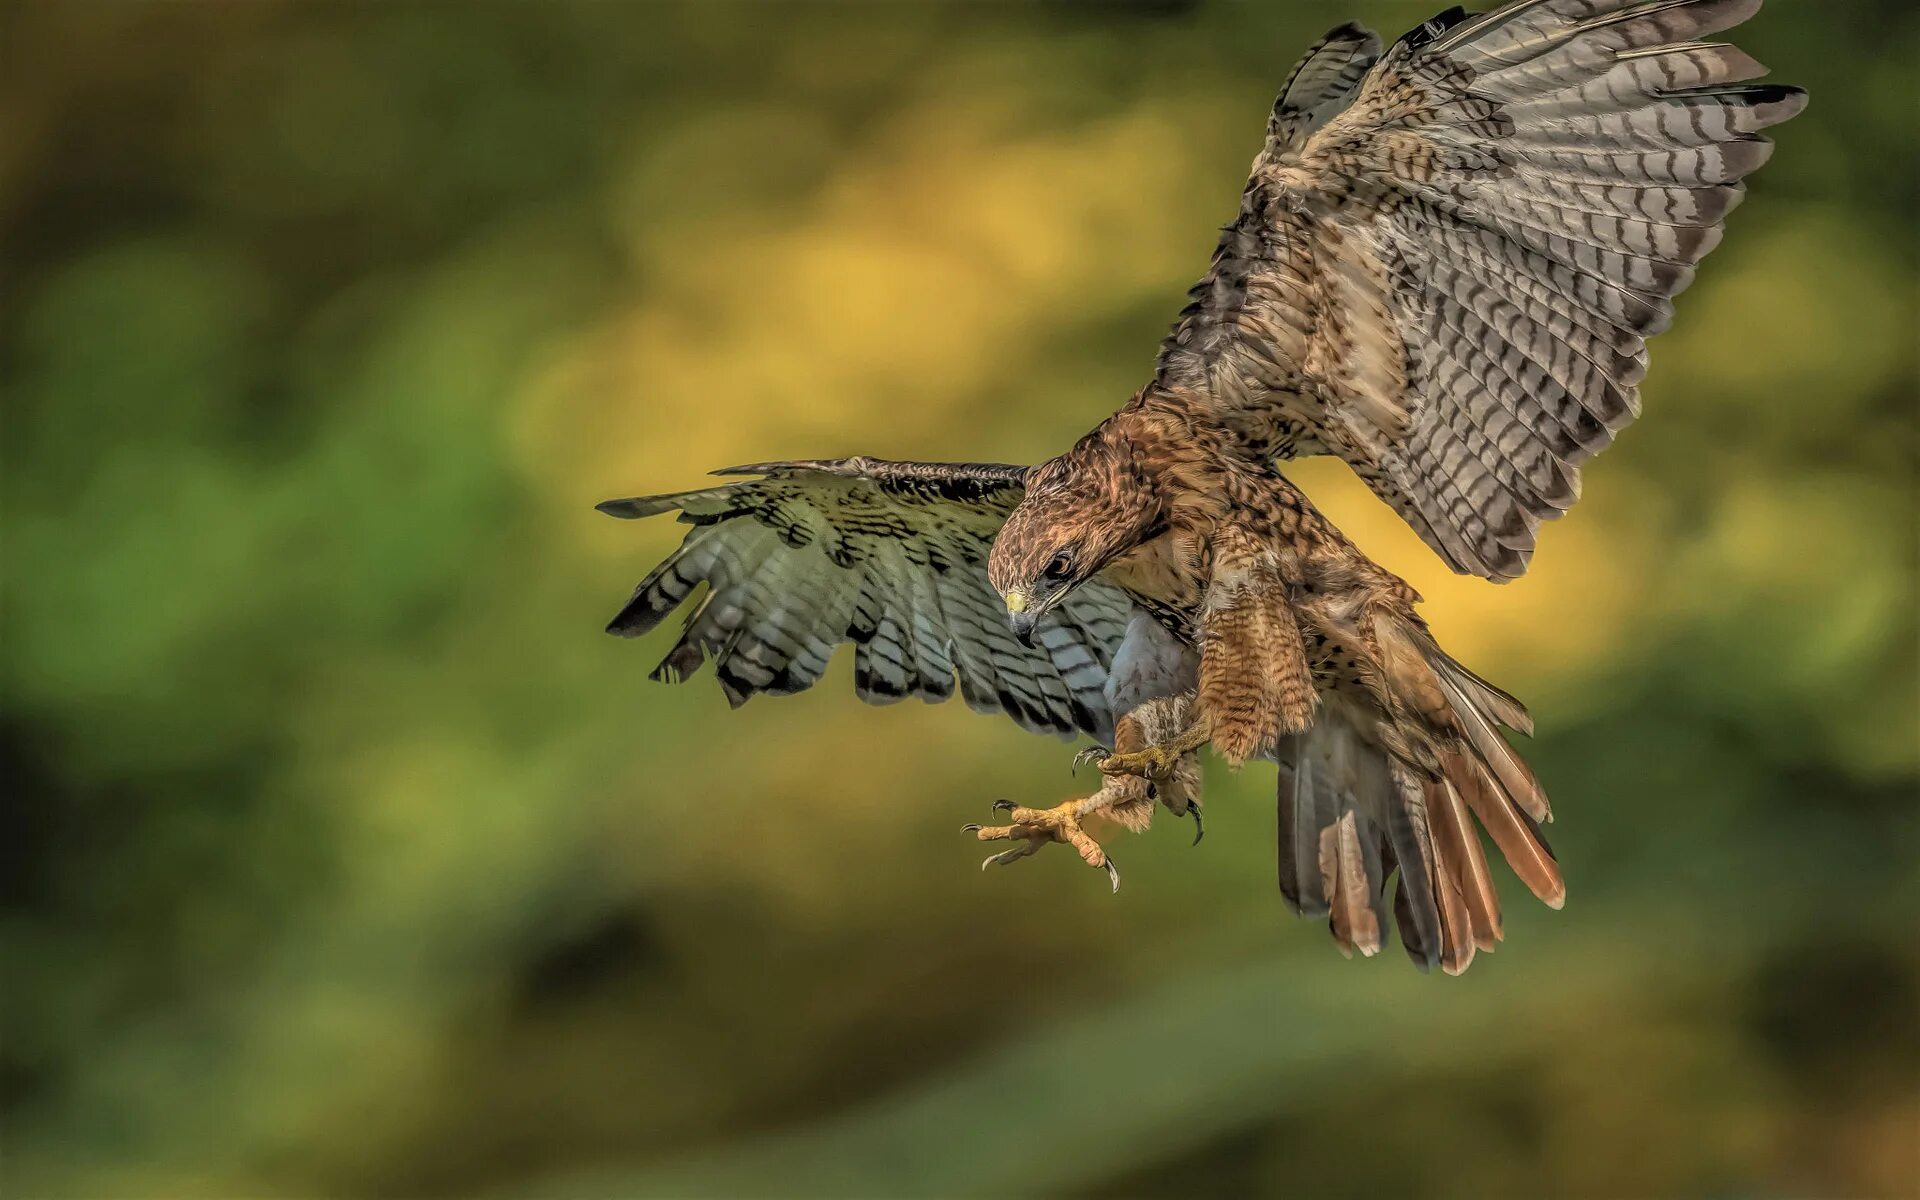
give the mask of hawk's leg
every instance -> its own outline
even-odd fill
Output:
[[[1097,814],[1134,831],[1144,830],[1151,821],[1156,802],[1178,816],[1192,815],[1196,823],[1196,845],[1204,831],[1200,824],[1200,773],[1198,761],[1191,754],[1177,761],[1173,770],[1157,782],[1130,775],[1107,776],[1097,792],[1044,811],[1015,806],[1006,800],[997,802],[994,809],[1008,811],[1013,824],[993,827],[965,826],[982,841],[1010,840],[1021,844],[988,858],[981,866],[1005,865],[1030,855],[1049,843],[1058,842],[1073,846],[1090,865],[1106,869],[1117,890],[1119,874],[1103,848],[1085,830],[1081,823]],[[1180,727],[1186,721],[1191,702],[1191,694],[1147,701],[1116,721],[1115,742],[1124,751],[1135,751],[1148,744],[1149,738]]]
[[[1095,760],[1106,777],[1105,787],[1137,789],[1144,804],[1138,822],[1143,829],[1151,811],[1150,802],[1156,800],[1177,817],[1192,816],[1196,825],[1194,845],[1205,835],[1200,806],[1201,770],[1195,751],[1205,738],[1183,749],[1193,724],[1194,694],[1189,692],[1147,700],[1116,722],[1115,748],[1091,747],[1076,754],[1074,764]],[[1108,763],[1122,764],[1152,760],[1153,771],[1108,770]],[[1124,820],[1125,808],[1116,811]]]
[[[1177,733],[1158,735],[1142,748],[1102,756],[1098,768],[1107,775],[1134,775],[1157,782],[1169,777],[1182,757],[1210,744],[1235,767],[1275,745],[1280,737],[1303,731],[1311,726],[1318,700],[1302,634],[1287,587],[1273,564],[1269,547],[1232,527],[1215,536],[1213,570],[1199,631],[1199,665],[1191,721]]]
[[[1011,801],[997,800],[993,806],[996,811],[1007,811],[1012,825],[984,827],[972,824],[963,828],[982,841],[1015,840],[1022,844],[983,860],[982,869],[995,865],[1004,865],[1033,854],[1044,845],[1055,842],[1071,845],[1089,865],[1106,871],[1114,891],[1118,890],[1120,880],[1117,866],[1111,857],[1081,826],[1081,819],[1110,807],[1109,789],[1103,788],[1100,793],[1067,802],[1050,809],[1035,809],[1012,805]]]
[[[1208,743],[1211,738],[1210,723],[1202,718],[1172,737],[1136,749],[1105,753],[1097,749],[1081,753],[1097,758],[1098,770],[1109,776],[1136,776],[1160,785],[1173,778],[1183,759]]]

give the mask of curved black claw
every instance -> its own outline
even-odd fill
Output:
[[[1197,846],[1203,838],[1205,833],[1204,824],[1200,807],[1190,801],[1187,814],[1192,816],[1195,824],[1196,830],[1192,845]]]
[[[998,799],[993,802],[990,807],[992,811],[1006,811],[1011,812],[1017,807],[1012,801],[1005,799]]]
[[[1087,762],[1100,760],[1110,756],[1112,752],[1109,748],[1095,744],[1082,749],[1074,756],[1070,773],[1077,773],[1077,769]]]
[[[976,832],[983,827],[977,823],[968,823],[962,827],[962,833]]]
[[[1109,854],[1105,857],[1104,868],[1111,882],[1112,892],[1117,893],[1120,886],[1120,875],[1115,862]]]
[[[989,856],[982,861],[981,868],[983,872],[994,865],[1006,865],[1037,852],[1044,843],[1037,840],[1027,840],[1016,845],[1011,849]]]

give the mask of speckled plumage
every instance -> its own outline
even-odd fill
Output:
[[[1504,581],[1525,572],[1541,522],[1562,514],[1579,496],[1578,468],[1638,414],[1647,339],[1671,322],[1674,297],[1687,286],[1772,146],[1758,131],[1796,115],[1806,100],[1800,88],[1746,83],[1765,69],[1734,46],[1696,40],[1746,21],[1761,0],[1522,0],[1485,15],[1449,10],[1387,48],[1358,26],[1339,26],[1313,49],[1282,94],[1235,217],[1161,353],[1155,381],[1180,388],[1237,434],[1254,456],[1332,453],[1342,458],[1456,570]]]
[[[1023,610],[1048,612],[1090,587],[1115,587],[1198,658],[1178,693],[1189,730],[1233,763],[1268,757],[1282,763],[1283,892],[1300,912],[1326,914],[1342,947],[1370,954],[1382,947],[1391,877],[1398,872],[1396,921],[1415,962],[1458,972],[1499,936],[1499,908],[1468,812],[1486,826],[1530,890],[1557,906],[1565,889],[1537,825],[1547,818],[1546,797],[1497,730],[1530,727],[1523,708],[1446,656],[1413,609],[1420,597],[1403,581],[1367,559],[1268,463],[1236,453],[1236,433],[1178,391],[1152,385],[1068,452],[1036,472],[994,544],[987,575],[996,592],[1020,599]],[[1130,762],[1122,751],[1123,767],[1157,777],[1156,764]]]
[[[1526,570],[1540,525],[1578,499],[1580,466],[1636,415],[1646,350],[1770,147],[1758,131],[1800,110],[1798,89],[1747,84],[1762,68],[1733,47],[1697,39],[1746,20],[1760,0],[1518,0],[1488,15],[1449,10],[1388,47],[1359,26],[1339,26],[1309,52],[1285,84],[1235,217],[1163,348],[1150,383],[1067,452],[1037,466],[902,463],[866,458],[760,464],[720,487],[602,505],[625,518],[676,510],[696,529],[641,585],[609,630],[640,635],[708,584],[655,677],[682,679],[710,659],[730,701],[811,687],[840,643],[853,642],[855,689],[870,702],[962,696],[1031,730],[1101,739],[1102,788],[1051,810],[1007,807],[1009,825],[969,828],[980,840],[1013,842],[987,864],[1014,862],[1057,840],[1119,881],[1110,856],[1080,825],[1095,814],[1143,827],[1157,804],[1200,820],[1197,750],[1209,742],[1233,764],[1264,757],[1278,763],[1280,890],[1296,912],[1325,916],[1343,950],[1378,951],[1391,921],[1415,963],[1457,973],[1502,933],[1480,827],[1536,896],[1558,907],[1565,889],[1539,826],[1550,818],[1543,790],[1500,730],[1532,731],[1526,709],[1445,654],[1415,611],[1418,595],[1358,551],[1274,467],[1275,460],[1320,453],[1339,455],[1455,569],[1502,581]]]

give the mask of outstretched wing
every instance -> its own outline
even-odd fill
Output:
[[[1381,41],[1375,33],[1351,21],[1333,29],[1310,48],[1291,71],[1274,106],[1267,129],[1267,144],[1285,149],[1298,149],[1310,135],[1347,107],[1381,53]]]
[[[1761,0],[1519,0],[1489,14],[1442,13],[1373,60],[1362,30],[1342,26],[1315,50],[1282,97],[1235,219],[1161,355],[1157,382],[1230,422],[1263,454],[1338,454],[1456,570],[1504,581],[1525,572],[1540,522],[1567,510],[1579,496],[1578,468],[1638,414],[1647,338],[1670,323],[1673,297],[1687,286],[1771,145],[1758,131],[1798,113],[1806,96],[1794,87],[1745,85],[1765,70],[1735,47],[1696,39],[1736,25],[1757,11]],[[1330,119],[1290,96],[1301,77],[1316,79],[1316,103],[1342,106]],[[1349,94],[1329,65],[1369,65]]]
[[[839,643],[855,642],[854,683],[862,700],[887,704],[912,694],[932,703],[959,692],[975,711],[1003,711],[1030,731],[1111,739],[1112,719],[1103,690],[1132,607],[1124,593],[1100,583],[1085,584],[1043,620],[1029,649],[1008,630],[1003,604],[987,582],[985,566],[993,538],[1024,491],[1024,466],[903,463],[860,458],[759,464],[715,473],[757,476],[695,491],[605,502],[597,507],[616,517],[637,518],[674,510],[695,527],[678,549],[647,576],[607,630],[632,637],[651,630],[705,582],[709,588],[688,616],[682,636],[652,674],[655,679],[683,681],[711,658],[722,689],[735,706],[760,692],[790,695],[816,683]]]

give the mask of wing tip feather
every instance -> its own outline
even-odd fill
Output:
[[[683,493],[610,499],[597,503],[594,507],[596,511],[624,520],[638,519],[659,514],[678,508],[685,497]]]
[[[708,473],[718,477],[751,476],[771,476],[798,471],[814,471],[828,474],[850,476],[861,474],[872,466],[872,461],[863,455],[830,459],[782,460],[743,464],[714,469]]]

